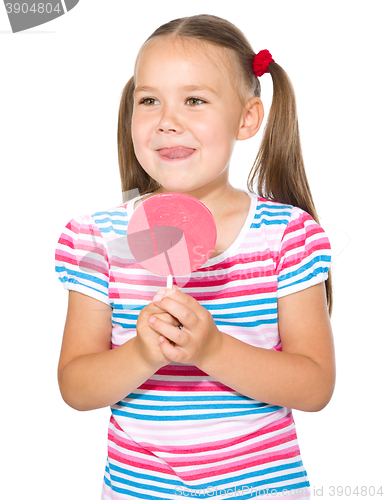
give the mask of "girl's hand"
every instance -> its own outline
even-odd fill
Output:
[[[178,320],[162,309],[160,309],[153,301],[142,309],[138,317],[136,329],[137,333],[136,342],[139,353],[148,364],[157,370],[166,365],[171,361],[165,356],[160,348],[159,335],[148,321],[149,317],[155,317],[164,324],[171,328],[175,328],[180,324]],[[165,296],[175,293],[175,289],[165,289]]]
[[[164,321],[163,318],[152,315],[148,318],[149,324],[151,328],[160,334],[158,341],[163,354],[168,360],[186,364],[192,364],[198,367],[216,351],[220,347],[222,339],[222,334],[218,329],[211,314],[192,297],[178,290],[171,295],[166,295],[162,294],[164,289],[160,289],[154,298],[153,301],[157,306],[174,317],[178,319],[182,327],[181,329]]]

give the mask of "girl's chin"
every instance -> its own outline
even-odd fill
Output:
[[[194,192],[202,186],[197,183],[196,180],[182,176],[177,177],[174,175],[171,177],[162,175],[157,177],[156,181],[162,186],[153,193],[158,194],[169,192],[187,193]]]

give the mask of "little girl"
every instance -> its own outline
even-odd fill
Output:
[[[242,33],[230,22],[208,14],[173,20],[157,29],[139,50],[133,75],[123,91],[119,113],[118,146],[123,191],[138,190],[140,195],[112,209],[72,219],[65,228],[56,247],[56,272],[70,296],[58,371],[60,390],[66,403],[79,411],[111,406],[108,440],[108,454],[102,493],[102,499],[171,499],[177,496],[207,498],[309,498],[309,482],[300,455],[292,409],[314,412],[326,407],[332,395],[335,378],[334,352],[331,329],[330,244],[318,221],[302,162],[294,94],[288,76],[265,49],[256,55]],[[124,238],[132,212],[146,198],[164,192],[186,193],[202,201],[214,216],[218,233],[217,244],[209,260],[181,288],[165,289],[165,278],[153,275],[111,241]],[[274,96],[260,150],[250,175],[247,191],[234,188],[228,181],[230,161],[235,142],[255,136],[264,118],[258,78],[268,71],[273,79]],[[252,190],[257,178],[258,195]]]

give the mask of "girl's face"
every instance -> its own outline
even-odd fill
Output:
[[[136,83],[132,124],[132,136],[136,155],[144,170],[163,187],[156,192],[170,191],[192,193],[197,197],[216,188],[228,186],[228,169],[231,156],[242,120],[244,109],[237,93],[230,83],[230,75],[223,58],[227,56],[223,49],[204,45],[198,48],[189,43],[184,44],[165,38],[149,43],[138,59],[135,74]]]

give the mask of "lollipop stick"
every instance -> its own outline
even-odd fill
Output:
[[[172,289],[172,273],[173,275],[172,265],[169,258],[167,251],[165,251],[165,254],[166,260],[168,264],[170,274],[167,277],[167,288]]]

